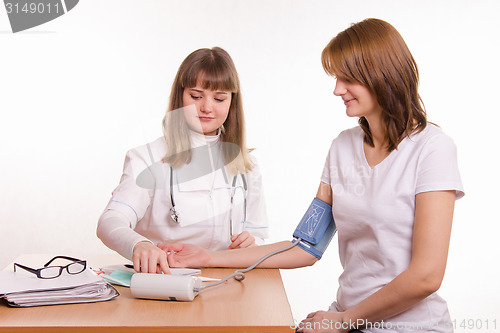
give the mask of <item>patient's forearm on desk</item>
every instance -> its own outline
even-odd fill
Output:
[[[255,247],[239,249],[210,252],[211,259],[209,265],[211,267],[248,267],[264,256],[272,252],[286,247],[292,244],[290,241],[284,241]],[[257,266],[259,268],[298,268],[313,265],[318,259],[300,248],[296,246],[286,251],[270,257]]]

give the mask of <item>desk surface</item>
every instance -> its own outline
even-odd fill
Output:
[[[293,321],[291,311],[278,269],[257,269],[246,273],[246,279],[242,282],[231,280],[219,286],[204,290],[191,302],[174,302],[137,299],[131,296],[129,288],[117,287],[121,295],[114,300],[96,303],[63,305],[27,308],[12,308],[0,303],[0,332],[27,332],[47,332],[68,331],[77,332],[89,330],[96,332],[209,332],[292,332]],[[116,255],[85,256],[90,267],[126,263],[125,259]],[[37,266],[50,259],[52,255],[25,255],[18,258],[16,262]],[[220,278],[232,273],[234,269],[203,269],[202,276]],[[12,269],[10,264],[6,269]]]

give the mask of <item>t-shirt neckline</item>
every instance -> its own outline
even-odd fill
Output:
[[[368,162],[366,156],[364,149],[364,131],[360,130],[360,145],[358,145],[363,160],[364,166],[370,170],[371,171],[382,168],[385,164],[389,163],[388,160],[393,159],[393,157],[392,156],[396,154],[398,150],[400,150],[405,143],[408,138],[409,137],[405,137],[399,144],[397,149],[395,149],[388,154],[384,159],[372,167]]]

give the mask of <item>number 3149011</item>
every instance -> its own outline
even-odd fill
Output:
[[[470,330],[493,329],[497,329],[497,320],[495,319],[491,320],[487,319],[464,319],[460,320],[454,319],[453,321],[453,325],[454,329],[461,328],[459,329]]]
[[[14,13],[17,14],[22,13],[29,14],[58,13],[63,10],[58,3],[53,4],[49,3],[36,3],[38,2],[24,3],[22,6],[18,3],[11,3],[7,2],[5,4],[8,14]]]

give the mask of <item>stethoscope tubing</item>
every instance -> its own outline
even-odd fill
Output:
[[[234,202],[234,197],[236,193],[237,185],[236,187],[237,177],[240,176],[243,184],[243,195],[244,199],[243,204],[244,217],[242,223],[245,223],[247,218],[247,198],[246,196],[248,188],[246,178],[244,174],[239,173],[233,177],[231,189],[230,210],[230,222],[229,224],[230,238],[233,234],[233,228],[232,213]],[[173,189],[173,167],[169,166],[170,171],[169,174],[170,200],[171,204],[170,215],[173,221],[179,224],[179,216],[175,208],[175,203]]]

